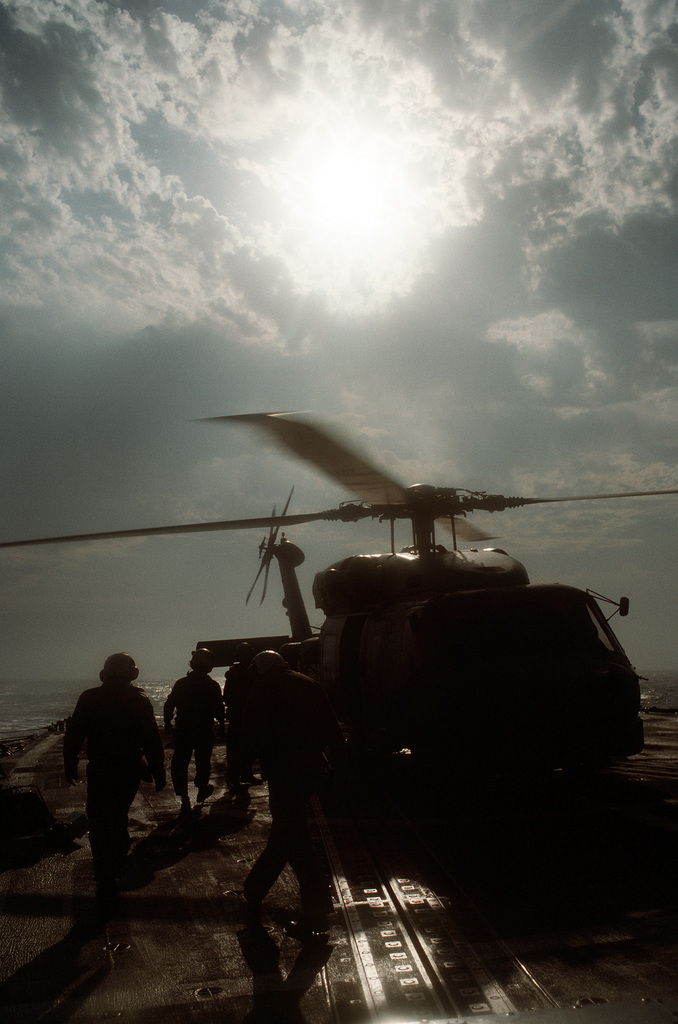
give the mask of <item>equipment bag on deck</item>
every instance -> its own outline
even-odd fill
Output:
[[[51,831],[57,823],[48,808],[37,786],[6,787],[0,789],[0,837],[4,839],[13,839],[24,838]]]

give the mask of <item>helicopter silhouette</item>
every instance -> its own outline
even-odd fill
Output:
[[[525,566],[500,548],[479,546],[492,537],[467,519],[475,511],[496,512],[537,504],[677,494],[678,489],[545,498],[516,497],[420,484],[405,487],[316,423],[293,413],[265,413],[210,418],[209,422],[245,425],[257,429],[358,496],[334,509],[289,515],[290,494],[282,514],[263,517],[52,537],[0,543],[0,547],[255,528],[270,529],[260,549],[265,595],[271,561],[275,557],[280,569],[291,636],[247,638],[258,649],[279,648],[292,663],[318,676],[359,747],[381,754],[407,749],[424,762],[431,758],[470,769],[594,767],[638,753],[643,747],[639,679],[593,592],[563,585],[531,584]],[[349,556],[315,574],[314,601],[326,617],[317,636],[313,636],[295,572],[305,557],[279,530],[315,521],[355,522],[368,518],[391,524],[391,550],[386,554]],[[231,664],[239,639],[200,642],[214,649],[223,664]],[[394,523],[409,519],[413,543],[403,550],[395,551]],[[628,600],[620,599],[613,614],[628,612]],[[451,541],[451,550],[437,541],[436,530]]]

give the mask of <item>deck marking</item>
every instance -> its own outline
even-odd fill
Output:
[[[429,976],[414,943],[398,920],[399,914],[387,887],[382,884],[351,888],[335,842],[318,801],[314,799],[313,803],[317,821],[342,904],[366,1002],[376,1016],[388,1007],[389,999],[374,956],[380,955],[391,985],[401,990],[397,998],[407,1001],[429,1002],[436,1015],[444,1015],[446,1011],[434,987],[430,985]],[[371,943],[361,920],[361,912],[368,915],[376,925],[381,943]],[[383,940],[387,938],[398,942],[402,950],[396,952],[393,946],[387,947]]]
[[[347,924],[347,928],[365,1002],[374,1014],[386,1005],[386,996],[374,962],[368,939],[362,927],[357,908],[338,851],[316,797],[313,802],[317,821],[336,884]]]

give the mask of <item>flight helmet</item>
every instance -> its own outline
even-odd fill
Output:
[[[100,673],[100,681],[105,682],[111,679],[121,679],[131,682],[138,678],[139,672],[134,660],[130,655],[121,652],[113,654],[106,659],[104,666]]]
[[[255,655],[252,661],[252,665],[259,676],[263,676],[274,670],[287,667],[286,661],[278,652],[271,650],[262,651]]]
[[[206,648],[200,647],[193,651],[191,656],[190,663],[191,667],[211,671],[214,667],[216,663],[216,657],[213,652]]]

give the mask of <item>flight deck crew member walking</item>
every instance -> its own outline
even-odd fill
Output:
[[[144,756],[158,792],[165,787],[164,749],[151,702],[141,689],[131,684],[140,674],[133,658],[124,652],[108,656],[100,675],[101,685],[82,692],[67,725],[63,749],[65,774],[70,785],[77,782],[79,753],[87,740],[87,795],[86,806],[97,896],[105,902],[116,895],[116,879],[122,875],[130,841],[128,830],[128,814],[142,777]]]
[[[246,642],[241,642],[235,652],[237,660],[226,673],[223,693],[228,723],[226,738],[227,777],[230,785],[235,788],[255,782],[252,773],[252,759],[242,741],[242,720],[245,706],[252,681],[252,674],[248,671],[255,652],[251,645]]]
[[[343,767],[344,741],[339,725],[326,695],[318,683],[306,676],[291,670],[280,654],[272,650],[256,654],[252,662],[254,680],[244,714],[243,733],[259,756],[263,776],[267,778],[272,822],[267,844],[245,880],[244,892],[251,924],[257,922],[262,901],[288,862],[297,876],[303,915],[303,920],[288,927],[288,932],[303,940],[326,932],[332,905],[329,887],[313,848],[308,817],[308,803],[319,784],[325,766],[324,751],[329,749],[337,766]]]
[[[215,731],[215,720],[223,730],[225,717],[222,693],[219,683],[208,674],[215,665],[215,658],[212,652],[204,647],[193,651],[189,664],[192,670],[188,675],[176,681],[164,705],[164,722],[166,732],[172,733],[172,719],[175,718],[174,738],[175,746],[171,764],[171,775],[175,793],[181,798],[181,813],[183,817],[192,811],[188,791],[188,768],[192,755],[195,759],[195,784],[198,790],[197,802],[202,803],[213,793],[213,787],[210,783],[211,761]]]

